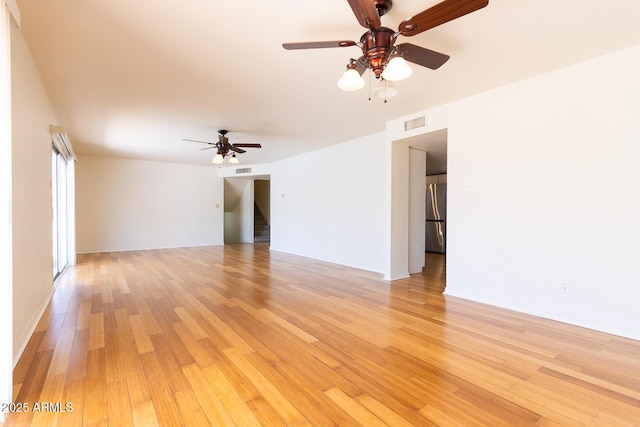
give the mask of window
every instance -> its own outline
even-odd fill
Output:
[[[67,163],[63,156],[54,147],[52,151],[52,209],[53,213],[52,217],[53,247],[53,273],[54,279],[65,269],[68,264],[68,234],[67,197]]]
[[[64,270],[70,264],[75,264],[75,217],[74,212],[75,187],[74,183],[75,175],[74,161],[75,157],[69,141],[63,129],[52,125],[51,129],[53,145],[51,162],[52,176],[51,182],[52,198],[52,211],[53,273],[54,281]]]

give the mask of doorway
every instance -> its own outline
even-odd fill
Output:
[[[444,279],[446,268],[446,257],[444,253],[435,253],[427,252],[426,237],[427,203],[427,185],[434,176],[444,177],[446,183],[447,167],[447,148],[448,140],[447,128],[393,142],[406,147],[410,154],[407,159],[409,172],[408,183],[408,196],[406,200],[397,202],[406,204],[410,220],[408,226],[407,252],[408,272],[412,274],[420,273],[429,275],[435,273]],[[423,163],[416,165],[416,160]],[[446,198],[444,211],[446,212]]]
[[[251,177],[224,178],[224,244],[252,243],[269,243],[271,238],[270,219],[270,176],[255,176]]]
[[[270,180],[262,179],[256,179],[254,182],[254,243],[270,243],[271,228],[270,223]]]

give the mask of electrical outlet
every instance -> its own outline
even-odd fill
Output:
[[[569,293],[571,291],[571,287],[569,283],[565,282],[564,281],[561,285],[561,291],[567,293]]]

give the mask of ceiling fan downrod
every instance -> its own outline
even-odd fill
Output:
[[[391,10],[392,6],[392,0],[374,0],[374,3],[379,16],[383,16],[384,15]]]

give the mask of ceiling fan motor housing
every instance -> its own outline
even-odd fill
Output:
[[[376,29],[372,29],[363,34],[360,40],[363,53],[370,67],[373,71],[376,77],[379,78],[383,70],[387,60],[393,48],[393,44],[395,40],[395,32],[389,28],[383,27]]]

